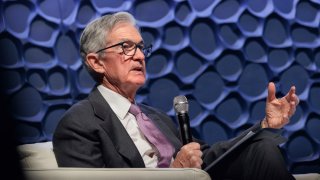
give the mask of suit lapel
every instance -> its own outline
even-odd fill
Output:
[[[127,132],[116,115],[100,93],[96,87],[89,96],[89,100],[93,107],[96,116],[102,120],[100,126],[106,131],[113,143],[118,152],[123,156],[125,161],[126,161],[133,167],[146,167],[141,156],[135,145],[131,139]]]

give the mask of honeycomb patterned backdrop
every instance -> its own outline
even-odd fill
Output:
[[[267,85],[270,80],[276,83],[278,97],[284,96],[291,86],[295,85],[301,101],[290,123],[284,128],[283,133],[289,140],[280,147],[286,152],[286,157],[291,173],[320,172],[320,30],[320,0],[314,0],[151,0],[147,1],[121,0],[94,0],[90,1],[72,0],[44,0],[10,1],[2,0],[0,14],[1,90],[9,96],[12,117],[16,124],[17,137],[20,143],[29,143],[50,141],[61,116],[71,105],[84,98],[91,90],[95,83],[82,66],[79,54],[79,37],[86,24],[90,21],[105,14],[121,11],[128,11],[136,17],[146,44],[153,44],[153,54],[147,61],[148,82],[139,91],[137,101],[157,107],[166,112],[176,122],[172,102],[176,95],[185,95],[189,100],[191,124],[193,135],[211,144],[217,141],[228,139],[261,120],[264,116],[265,100],[267,96]]]

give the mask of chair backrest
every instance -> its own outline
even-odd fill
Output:
[[[58,167],[53,150],[52,142],[50,140],[49,142],[45,142],[30,144],[26,144],[18,146],[17,148],[18,154],[19,152],[21,166],[24,168],[56,168]]]

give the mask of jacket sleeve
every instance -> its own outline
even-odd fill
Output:
[[[56,158],[59,167],[104,167],[104,164],[101,151],[99,147],[99,140],[97,134],[97,128],[94,128],[95,124],[91,123],[90,119],[95,117],[89,115],[91,110],[79,104],[67,111],[60,121],[53,136],[53,148]],[[83,109],[86,109],[86,112],[84,113]]]

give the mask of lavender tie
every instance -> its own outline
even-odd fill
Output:
[[[131,104],[129,111],[131,113],[136,117],[137,123],[140,129],[150,143],[152,143],[157,149],[159,153],[158,160],[158,167],[163,168],[169,167],[174,151],[173,147],[168,141],[166,138],[154,124],[145,114],[141,112],[140,108],[136,105],[135,104]]]

